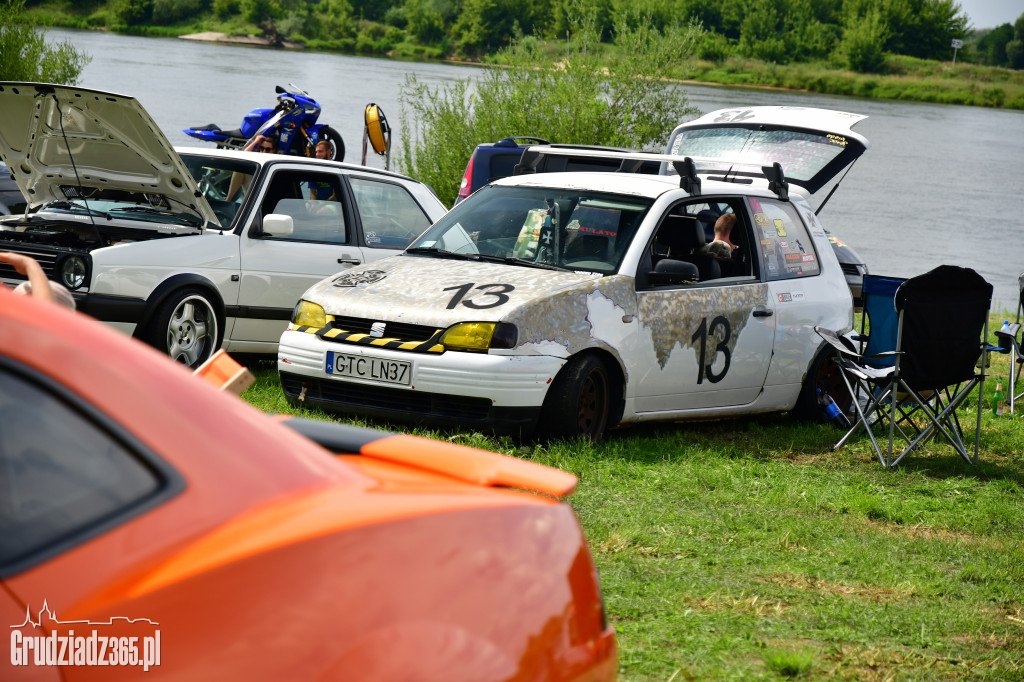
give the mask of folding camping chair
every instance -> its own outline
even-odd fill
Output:
[[[1003,338],[1002,334],[997,334],[1003,348],[1010,352],[1009,392],[1009,414],[1015,414],[1015,402],[1024,398],[1024,387],[1018,392],[1017,385],[1021,372],[1024,368],[1024,352],[1021,347],[1021,343],[1018,339],[1017,335],[1021,327],[1022,315],[1024,315],[1024,273],[1021,273],[1018,278],[1019,290],[1019,298],[1016,319],[1009,338]]]
[[[862,281],[862,303],[863,313],[859,332],[850,337],[857,343],[858,352],[864,359],[865,364],[876,370],[884,370],[895,365],[895,355],[890,352],[896,350],[898,334],[898,316],[895,306],[895,296],[898,289],[907,279],[900,277],[865,274]],[[918,407],[913,401],[901,401],[898,405],[899,415],[897,426],[902,425],[920,432],[911,417]],[[863,406],[871,399],[870,386],[854,384],[854,400]],[[855,421],[849,431],[833,446],[833,450],[838,449],[859,429]],[[880,389],[876,386],[873,390],[877,393]]]
[[[940,266],[929,272],[907,280],[895,291],[894,310],[898,314],[896,348],[871,355],[856,351],[833,331],[819,327],[814,328],[837,351],[836,358],[845,384],[854,397],[862,392],[869,397],[863,407],[855,398],[856,423],[834,448],[841,447],[860,427],[865,429],[883,466],[894,467],[908,454],[933,437],[946,439],[967,462],[976,464],[978,453],[986,358],[978,359],[986,352],[987,324],[993,287],[973,270],[952,266]],[[972,458],[964,439],[964,431],[956,411],[976,386],[980,387]],[[880,425],[888,427],[888,447],[883,451],[873,430]],[[906,446],[897,454],[894,444],[897,433]],[[892,365],[884,364],[891,357]]]

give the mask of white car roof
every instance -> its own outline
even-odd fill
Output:
[[[497,186],[542,187],[622,194],[655,199],[666,193],[680,188],[680,177],[672,176],[626,173],[586,172],[554,172],[511,176],[497,180],[490,184]],[[754,179],[750,185],[702,179],[700,195],[743,195],[768,198],[775,197],[775,193],[769,190],[767,179]],[[806,196],[802,188],[790,187],[790,192]]]

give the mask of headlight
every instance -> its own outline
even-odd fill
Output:
[[[291,320],[293,324],[301,326],[306,326],[319,329],[326,326],[326,314],[324,308],[317,304],[304,300],[300,300],[294,308]]]
[[[74,290],[83,287],[87,280],[88,267],[85,258],[77,255],[66,257],[61,263],[60,268],[60,277],[61,283],[69,289]]]
[[[451,327],[441,336],[440,343],[450,350],[477,352],[485,352],[491,348],[511,348],[515,346],[517,339],[517,330],[515,326],[507,323],[479,322],[459,323]]]

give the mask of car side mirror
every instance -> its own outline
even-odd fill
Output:
[[[651,285],[665,285],[698,283],[699,273],[696,265],[685,261],[665,258],[659,261],[652,272],[648,272],[648,280]]]
[[[294,228],[294,222],[292,217],[284,214],[268,214],[263,217],[262,222],[262,234],[272,236],[289,236],[293,234]]]

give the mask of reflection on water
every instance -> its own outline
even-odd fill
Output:
[[[824,222],[862,256],[875,274],[912,276],[945,262],[974,268],[996,286],[997,307],[1016,309],[1018,274],[1024,271],[1024,113],[958,106],[892,102],[779,91],[685,86],[691,102],[704,113],[719,108],[750,105],[808,106],[852,111],[870,116],[854,128],[873,143],[822,212]],[[249,109],[275,105],[274,85],[296,83],[322,104],[321,121],[341,131],[347,146],[346,161],[359,162],[362,133],[362,113],[366,103],[377,102],[395,128],[396,148],[402,132],[399,122],[399,87],[409,72],[431,86],[477,75],[475,67],[197,43],[177,39],[128,37],[102,32],[50,30],[49,40],[68,40],[91,55],[93,61],[84,69],[81,85],[136,96],[175,145],[203,144],[181,133],[185,127],[215,123],[228,128],[237,127]],[[532,131],[509,130],[509,134],[528,134]],[[370,165],[383,166],[376,157]]]

